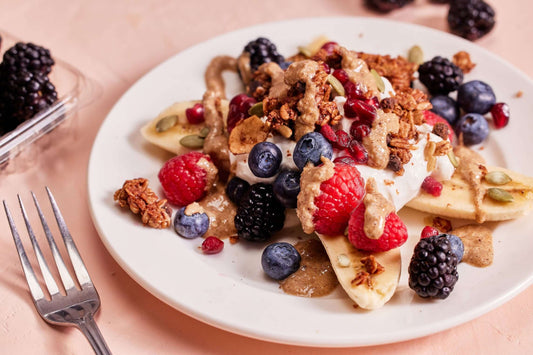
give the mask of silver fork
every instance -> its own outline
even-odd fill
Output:
[[[27,256],[6,201],[3,201],[4,207],[26,279],[37,311],[44,320],[51,324],[78,327],[88,339],[96,354],[101,355],[106,355],[111,353],[94,320],[94,316],[100,305],[100,299],[58,207],[56,202],[50,190],[46,187],[47,192],[56,220],[77,279],[78,287],[75,283],[68,270],[58,249],[36,197],[32,192],[33,200],[54,259],[66,294],[62,294],[44,258],[30,223],[20,196],[17,195],[22,215],[50,297],[45,296]]]

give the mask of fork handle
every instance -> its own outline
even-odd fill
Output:
[[[105,341],[92,315],[88,314],[81,320],[77,324],[78,327],[86,337],[94,350],[96,355],[110,355],[112,354]]]

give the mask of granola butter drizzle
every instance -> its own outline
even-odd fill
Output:
[[[380,97],[376,82],[373,76],[370,72],[366,63],[358,57],[357,53],[349,50],[343,47],[339,48],[339,53],[342,57],[341,65],[348,75],[351,82],[358,85],[363,92],[368,93],[369,96],[376,96]]]
[[[224,120],[221,108],[221,99],[225,98],[225,86],[222,74],[225,70],[237,71],[237,63],[236,59],[228,56],[219,56],[212,59],[205,73],[205,81],[207,89],[203,97],[204,114],[206,126],[209,128],[209,133],[205,139],[203,149],[205,153],[210,155],[214,163],[220,171],[221,178],[225,179],[230,169],[229,154],[227,134],[224,125]]]
[[[486,214],[482,209],[482,201],[486,192],[481,183],[482,179],[486,172],[485,163],[484,159],[477,153],[470,149],[460,145],[454,148],[454,154],[459,160],[459,166],[457,167],[457,171],[461,176],[469,185],[470,188],[474,194],[474,201],[476,222],[483,223],[486,218]]]
[[[386,113],[380,109],[377,112],[377,116],[372,124],[372,128],[369,134],[363,138],[362,143],[368,153],[368,166],[378,169],[385,169],[389,162],[390,151],[387,145],[387,135],[390,133],[397,133],[399,129],[399,119],[397,115],[393,113]]]
[[[269,62],[264,64],[260,66],[258,70],[268,75],[271,79],[271,86],[269,92],[269,97],[280,99],[285,98],[290,87],[285,83],[285,73],[278,64],[273,62]]]
[[[478,267],[486,267],[492,264],[494,255],[493,248],[492,233],[490,229],[481,225],[466,225],[452,230],[450,233],[460,237],[464,245],[464,255],[462,261]]]
[[[329,159],[322,157],[322,164],[315,167],[312,163],[308,163],[304,168],[301,175],[300,182],[301,190],[297,198],[297,215],[302,225],[303,231],[308,234],[312,233],[314,230],[313,217],[316,207],[313,200],[320,194],[320,184],[334,176],[334,164]]]
[[[301,60],[290,65],[285,74],[285,83],[289,85],[295,85],[299,82],[303,82],[305,85],[305,92],[303,98],[300,99],[297,105],[297,108],[300,113],[295,122],[295,140],[298,141],[304,134],[315,131],[315,123],[319,120],[320,114],[316,100],[316,96],[318,92],[317,85],[313,82],[313,78],[319,68],[319,64],[315,61],[311,60]]]
[[[371,239],[378,239],[383,235],[385,224],[385,220],[388,215],[395,210],[393,204],[380,193],[377,189],[377,185],[375,179],[372,177],[367,180],[366,187],[366,193],[363,202],[365,206],[364,223],[364,232],[367,237]]]
[[[297,249],[301,256],[300,268],[280,283],[281,289],[288,294],[305,297],[319,297],[324,296],[332,292],[338,284],[337,278],[334,272],[330,261],[320,241],[313,239],[300,241],[295,244],[295,248]]]

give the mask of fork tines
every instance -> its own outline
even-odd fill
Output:
[[[78,282],[81,288],[92,283],[84,264],[71,236],[55,200],[50,190],[46,189],[55,218],[76,276]],[[18,253],[30,290],[35,301],[45,297],[24,248],[6,201],[4,199],[3,203],[10,227]],[[76,288],[76,284],[71,276],[59,251],[56,243],[36,197],[33,191],[31,194],[45,235],[53,255],[54,260],[58,270],[62,285],[67,293],[71,288]],[[27,213],[21,198],[17,195],[22,215],[45,283],[49,293],[52,296],[61,292],[49,268],[30,223]]]

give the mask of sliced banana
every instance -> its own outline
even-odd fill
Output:
[[[198,135],[205,126],[205,124],[192,124],[188,123],[185,113],[186,109],[192,107],[201,101],[185,101],[175,103],[164,110],[155,118],[150,122],[140,129],[141,133],[144,138],[151,143],[177,155],[183,154],[193,150],[180,144],[180,140],[187,136],[194,135]],[[158,122],[161,128],[161,120],[167,120],[167,118],[173,116],[178,117],[174,124],[162,131],[158,131]],[[226,118],[229,110],[229,102],[226,100],[221,100],[221,104],[223,116]]]
[[[378,253],[373,253],[361,251],[355,248],[345,236],[326,236],[317,233],[329,257],[340,284],[351,299],[361,308],[370,310],[380,308],[393,296],[399,281],[401,270],[401,260],[400,247],[386,252]],[[384,268],[383,272],[370,275],[369,283],[365,280],[358,284],[354,282],[360,272],[366,270],[361,259],[373,255],[376,261]]]
[[[494,188],[501,189],[510,193],[513,199],[511,202],[501,202],[490,198],[486,192],[480,207],[480,211],[476,211],[474,203],[474,194],[468,183],[456,172],[451,179],[443,182],[443,187],[440,197],[435,197],[422,191],[416,198],[407,203],[407,206],[421,211],[445,217],[475,220],[479,212],[484,216],[484,221],[498,221],[512,219],[525,215],[533,208],[533,178],[518,173],[504,168],[487,166],[488,172],[503,172],[513,180],[502,185],[491,184],[485,179],[481,180],[481,186],[482,191],[487,192],[489,188]]]

